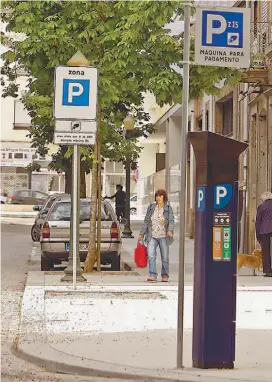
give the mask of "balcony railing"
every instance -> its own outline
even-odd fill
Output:
[[[270,60],[267,56],[267,51],[268,47],[272,45],[272,22],[258,22],[254,23],[251,23],[250,41],[251,63],[251,68],[260,68],[264,67],[265,68],[269,66],[269,60],[271,66],[271,57]]]

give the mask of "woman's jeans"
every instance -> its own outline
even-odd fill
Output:
[[[162,269],[161,270],[161,276],[165,276],[169,277],[169,246],[167,242],[167,240],[164,236],[164,238],[158,238],[160,239],[152,238],[149,242],[147,248],[148,254],[149,272],[150,276],[155,277],[157,277],[156,260],[156,251],[158,246],[159,246],[161,254]]]

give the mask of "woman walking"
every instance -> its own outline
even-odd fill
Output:
[[[168,282],[169,276],[169,246],[173,243],[174,217],[172,208],[169,204],[167,194],[164,190],[160,189],[155,193],[155,202],[150,204],[147,210],[143,226],[138,237],[138,241],[145,241],[147,244],[149,272],[147,279],[148,282],[157,282],[156,252],[158,246],[160,249],[162,266],[161,273],[161,282]]]
[[[263,267],[264,277],[272,277],[272,216],[272,193],[268,191],[264,192],[261,198],[263,203],[259,206],[257,210],[256,223],[256,235],[257,239],[261,246],[262,250]]]

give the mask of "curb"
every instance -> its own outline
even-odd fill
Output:
[[[26,212],[1,212],[0,215],[0,217],[18,218],[35,218],[37,214],[38,213]]]
[[[73,356],[55,349],[48,344],[39,343],[36,339],[30,344],[31,338],[26,338],[27,345],[21,342],[20,338],[14,351],[17,356],[25,360],[36,364],[45,368],[52,373],[63,373],[65,374],[109,378],[117,378],[125,380],[144,380],[147,382],[165,381],[174,382],[207,382],[218,381],[218,376],[201,376],[199,373],[194,376],[185,370],[159,369],[155,370],[153,369],[135,368],[130,366],[120,365]],[[240,379],[222,377],[221,382],[237,381]]]

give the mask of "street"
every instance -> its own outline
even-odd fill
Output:
[[[40,270],[40,264],[29,265],[30,256],[32,249],[32,241],[30,237],[30,226],[22,224],[18,225],[1,223],[1,284],[2,288],[1,299],[1,316],[2,320],[1,341],[2,348],[1,357],[1,382],[17,381],[24,382],[30,381],[41,382],[39,381],[47,382],[52,381],[56,382],[67,381],[91,381],[104,382],[109,380],[106,378],[92,378],[49,373],[45,369],[16,357],[13,350],[16,343],[20,319],[21,305],[27,274],[31,270]],[[111,379],[113,382],[119,379]]]

